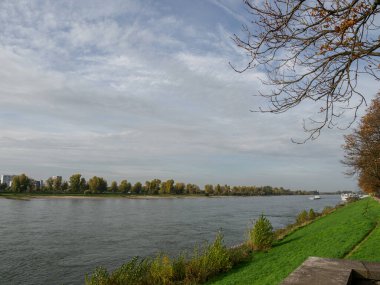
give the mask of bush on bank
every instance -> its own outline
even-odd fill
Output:
[[[227,248],[223,242],[223,235],[218,233],[213,243],[195,247],[191,256],[187,256],[183,253],[176,258],[171,259],[168,255],[160,254],[153,258],[140,258],[136,257],[111,273],[102,267],[97,267],[90,276],[86,275],[85,280],[86,285],[166,285],[190,285],[203,283],[218,274],[226,272],[234,266],[243,262],[250,260],[252,256],[252,249],[257,250],[269,250],[275,240],[279,240],[318,217],[332,212],[336,209],[331,207],[326,207],[321,214],[315,212],[311,209],[308,213],[305,209],[299,214],[295,223],[274,232],[270,221],[263,215],[257,220],[254,226],[249,232],[249,237],[246,243],[232,248]]]
[[[266,251],[270,249],[271,248],[274,241],[274,236],[272,224],[270,222],[264,215],[261,215],[254,225],[254,226],[249,232],[249,238],[248,242],[252,249],[260,251]]]
[[[250,256],[250,249],[244,245],[234,248],[227,248],[223,243],[223,235],[219,232],[213,243],[195,247],[194,251],[191,257],[186,259],[184,254],[174,259],[170,259],[168,255],[160,254],[154,258],[150,258],[140,259],[136,257],[116,270],[110,273],[103,267],[97,267],[91,276],[86,276],[85,281],[85,285],[120,285],[124,284],[133,285],[164,285],[181,284],[185,285],[190,284],[197,284],[205,282],[211,277],[219,273],[228,271],[232,266],[245,260]]]

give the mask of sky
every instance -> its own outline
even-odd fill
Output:
[[[12,1],[2,0],[0,7],[0,174],[24,173],[39,180],[59,174],[66,178],[75,173],[80,173],[88,178],[95,175],[103,177],[109,181],[126,179],[135,182],[159,178],[199,184],[269,185],[295,189],[330,191],[357,189],[355,178],[346,178],[341,164],[343,136],[347,132],[336,129],[324,131],[317,140],[301,145],[292,143],[291,139],[305,139],[301,121],[313,115],[312,105],[305,104],[281,115],[255,113],[251,112],[266,103],[254,95],[263,88],[260,79],[265,75],[254,69],[240,75],[233,71],[228,62],[242,68],[248,59],[234,44],[231,38],[234,33],[242,35],[241,26],[250,23],[250,15],[246,12],[242,1],[230,0],[122,0]],[[375,84],[369,81],[362,85],[369,97],[377,92]]]

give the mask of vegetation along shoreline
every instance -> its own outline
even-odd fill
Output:
[[[367,198],[353,203],[325,208],[322,213],[317,213],[312,210],[300,212],[294,224],[289,225],[285,228],[273,231],[269,221],[263,216],[258,219],[253,227],[249,232],[249,236],[246,242],[235,247],[227,248],[223,242],[223,236],[220,232],[213,243],[196,246],[192,253],[183,253],[174,259],[163,253],[155,257],[135,258],[120,267],[112,272],[108,272],[104,267],[99,267],[90,275],[86,275],[86,285],[105,284],[228,284],[278,284],[309,256],[315,256],[337,258],[362,259],[373,261],[380,261],[380,252],[376,251],[377,231],[374,227],[380,220],[380,204],[371,198]]]

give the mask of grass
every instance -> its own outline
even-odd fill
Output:
[[[227,272],[235,263],[240,263],[248,258],[251,251],[248,247],[242,246],[231,249],[227,248],[223,243],[223,235],[220,232],[213,243],[195,247],[194,251],[189,258],[185,253],[174,259],[164,254],[160,254],[154,258],[149,257],[141,259],[137,257],[126,263],[112,272],[108,272],[104,267],[97,267],[91,275],[86,275],[85,280],[86,285],[162,285],[191,285],[203,283],[210,278],[221,272]]]
[[[363,260],[375,262],[380,262],[380,225],[378,224],[367,238],[347,257],[348,259]]]
[[[271,250],[267,252],[253,253],[251,261],[233,269],[229,272],[218,276],[206,284],[228,285],[239,284],[249,285],[247,284],[271,285],[278,284],[285,278],[305,260],[310,256],[337,258],[342,258],[351,253],[349,258],[354,259],[361,259],[375,261],[379,261],[380,253],[377,249],[380,241],[380,228],[376,226],[380,218],[380,204],[372,199],[365,199],[341,208],[326,216],[319,218],[314,222],[293,232],[281,240],[276,242]]]

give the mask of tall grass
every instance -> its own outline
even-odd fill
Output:
[[[227,248],[223,244],[223,236],[219,232],[214,242],[210,245],[206,245],[202,247],[196,247],[192,257],[186,265],[185,270],[186,274],[185,280],[185,284],[196,284],[207,281],[208,278],[217,274],[218,273],[226,271],[232,267],[232,263],[230,259],[230,254]]]
[[[213,243],[195,247],[190,257],[183,254],[174,259],[170,259],[170,257],[164,254],[160,254],[153,258],[140,259],[136,257],[111,273],[108,272],[104,267],[97,267],[91,276],[86,276],[85,281],[86,285],[161,285],[172,285],[177,284],[186,285],[202,283],[219,273],[228,271],[233,265],[245,260],[251,255],[248,247],[242,246],[231,249],[227,248],[223,242],[223,235],[218,233]]]
[[[85,275],[85,285],[190,285],[204,283],[214,276],[229,270],[234,266],[243,262],[250,260],[252,256],[252,247],[256,250],[269,250],[274,239],[273,229],[269,221],[263,216],[261,216],[254,228],[249,231],[249,236],[247,242],[241,245],[231,248],[227,248],[223,242],[223,236],[221,232],[218,233],[215,239],[211,244],[207,243],[196,246],[190,255],[183,253],[176,258],[171,259],[168,255],[163,254],[159,254],[155,257],[141,258],[136,257],[124,264],[119,268],[112,272],[108,272],[106,268],[100,267],[96,268],[90,276]],[[275,236],[278,241],[297,229],[309,223],[317,217],[322,215],[311,210],[309,213],[302,211],[297,219],[297,222],[275,232]],[[326,208],[323,215],[332,212],[335,208]],[[261,247],[257,247],[260,243]]]

